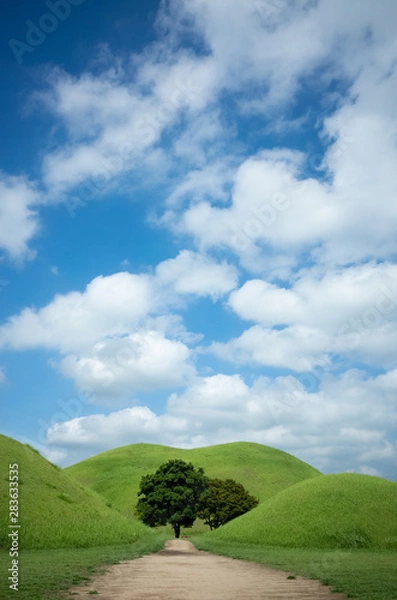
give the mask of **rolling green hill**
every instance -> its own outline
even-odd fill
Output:
[[[209,534],[212,539],[285,547],[350,548],[397,548],[397,483],[376,477],[354,474],[323,475],[324,476],[306,480],[286,489],[251,511]]]
[[[80,483],[93,489],[126,514],[132,515],[137,501],[137,493],[142,475],[153,472],[164,462],[174,458],[191,462],[197,467],[203,467],[208,477],[231,478],[243,484],[247,490],[262,502],[288,487],[300,481],[321,475],[316,469],[285,452],[255,443],[237,442],[188,450],[142,443],[121,447],[95,456],[65,469],[68,474],[76,478]]]
[[[0,435],[0,453],[2,468],[2,474],[0,480],[0,548],[10,548],[10,541],[7,535],[9,531],[9,497],[8,464],[19,463],[19,498],[20,548],[40,548],[85,547],[97,545],[128,543],[151,531],[141,523],[132,521],[107,505],[105,500],[91,490],[85,488],[70,476],[44,458],[32,448],[6,436]]]

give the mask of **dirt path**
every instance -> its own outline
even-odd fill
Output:
[[[222,557],[199,551],[187,540],[172,540],[166,542],[164,549],[160,552],[110,567],[108,573],[97,577],[87,586],[74,587],[70,591],[75,599],[90,600],[95,596],[100,600],[322,600],[345,600],[345,596],[333,594],[318,582],[298,578],[294,580],[287,579],[288,573],[283,572],[249,562]],[[99,595],[92,595],[96,591]]]

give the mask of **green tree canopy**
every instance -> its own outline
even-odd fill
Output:
[[[200,508],[198,514],[211,529],[215,529],[233,519],[247,512],[258,505],[258,501],[254,496],[250,495],[243,485],[231,479],[222,480],[218,479],[211,479],[208,483],[208,488],[201,497]]]
[[[181,460],[170,460],[160,466],[154,474],[142,476],[138,497],[137,512],[141,520],[146,524],[152,527],[169,524],[173,527],[176,539],[180,537],[180,526],[191,527],[197,517],[200,499],[207,486],[208,480],[202,468],[195,468],[191,463],[187,463]]]

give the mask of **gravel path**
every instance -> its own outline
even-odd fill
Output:
[[[166,542],[164,549],[157,553],[109,567],[108,572],[95,578],[88,586],[78,586],[70,590],[74,597],[83,600],[90,600],[95,597],[101,600],[322,600],[346,600],[345,596],[332,593],[318,582],[299,578],[291,580],[287,579],[288,573],[276,570],[254,563],[218,556],[197,550],[188,540],[172,540]]]

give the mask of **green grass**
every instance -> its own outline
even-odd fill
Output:
[[[193,542],[198,549],[234,558],[257,562],[283,570],[294,576],[300,576],[321,581],[336,592],[343,593],[348,597],[358,600],[397,600],[397,551],[345,550],[332,550],[303,548],[295,549],[262,546],[242,543],[221,541],[213,536],[206,535],[191,538]]]
[[[262,502],[288,487],[302,480],[321,475],[316,469],[285,452],[255,443],[237,442],[189,450],[149,444],[137,444],[121,447],[98,455],[67,468],[66,472],[74,477],[81,483],[93,489],[126,514],[132,514],[137,500],[137,494],[141,477],[145,474],[154,472],[162,463],[174,458],[192,462],[195,466],[204,468],[209,477],[231,478],[243,484],[245,488]]]
[[[397,483],[376,477],[354,474],[340,474],[336,475],[326,475],[301,482],[281,492],[250,512],[234,520],[210,534],[211,539],[272,546],[292,547],[343,548],[374,548],[397,549]]]
[[[141,523],[130,519],[106,505],[106,501],[93,491],[85,488],[69,475],[45,459],[36,451],[30,447],[0,434],[0,456],[7,458],[2,462],[0,476],[0,548],[8,549],[10,542],[7,536],[9,521],[8,507],[9,501],[8,464],[19,463],[19,522],[21,526],[19,543],[20,549],[39,548],[83,547],[115,544],[128,544],[151,531]]]
[[[159,551],[163,547],[166,536],[150,534],[129,545],[105,546],[75,549],[35,550],[27,550],[20,553],[20,584],[18,592],[13,591],[8,589],[7,578],[10,559],[7,552],[0,552],[0,600],[7,600],[11,598],[18,598],[18,600],[62,600],[74,598],[66,591],[73,586],[86,583],[93,596],[96,588],[89,583],[96,573],[104,572],[106,565],[117,563],[122,560],[129,560],[150,553]]]

